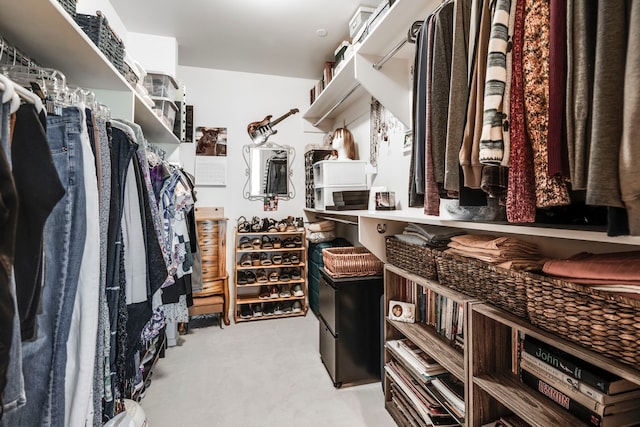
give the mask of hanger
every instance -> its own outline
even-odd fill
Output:
[[[35,106],[36,111],[38,114],[43,111],[44,107],[43,103],[39,96],[23,87],[14,83],[14,89],[19,98]]]

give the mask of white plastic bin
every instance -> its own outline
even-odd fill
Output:
[[[366,172],[365,174],[366,161],[356,160],[325,160],[314,163],[314,185],[318,187],[335,186],[333,185],[348,186],[357,185],[366,186]]]

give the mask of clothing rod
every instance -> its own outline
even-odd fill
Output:
[[[360,85],[360,83],[358,83],[352,87],[337,103],[320,118],[312,125],[315,127],[323,121],[345,101]]]
[[[400,42],[389,52],[378,62],[373,64],[373,68],[376,70],[380,70],[384,64],[385,63],[392,57],[407,43],[408,39],[405,38]]]
[[[338,218],[329,216],[326,216],[315,214],[316,217],[321,219],[333,221],[350,225],[355,225],[357,226],[359,224],[358,221],[355,221]]]

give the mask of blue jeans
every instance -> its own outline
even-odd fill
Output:
[[[55,207],[46,222],[44,231],[45,277],[42,299],[42,309],[37,318],[37,336],[35,340],[23,342],[23,369],[27,402],[25,406],[7,414],[3,421],[8,426],[40,426],[64,426],[64,387],[66,360],[66,346],[77,287],[86,231],[84,180],[80,136],[82,115],[76,107],[63,108],[62,116],[47,116],[47,137],[53,160],[61,182],[67,192]]]

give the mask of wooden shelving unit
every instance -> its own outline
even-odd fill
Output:
[[[536,328],[525,320],[490,304],[471,298],[387,263],[385,267],[385,316],[387,316],[388,300],[397,299],[399,286],[407,280],[428,288],[464,304],[465,314],[464,331],[464,351],[460,352],[430,326],[416,323],[406,323],[385,319],[385,342],[392,339],[407,338],[465,384],[465,427],[479,427],[496,420],[502,415],[515,414],[531,425],[539,427],[558,426],[576,426],[587,425],[578,418],[522,383],[517,374],[517,347],[514,336],[525,334],[533,337],[589,363],[636,383],[640,385],[640,371],[629,365],[623,364],[550,333]],[[411,425],[404,412],[400,410],[391,402],[389,389],[391,380],[385,375],[385,406],[399,426]],[[389,350],[385,350],[385,363],[393,358]]]
[[[236,230],[235,245],[236,249],[235,272],[235,293],[234,318],[236,323],[257,320],[262,320],[288,317],[303,316],[307,314],[306,253],[306,242],[304,230],[277,232],[255,232],[241,233]],[[255,255],[266,254],[271,260],[276,255],[284,256],[294,254],[300,259],[298,263],[259,265],[241,266],[242,255]],[[245,237],[251,241],[256,238],[262,240],[264,235],[270,239],[279,238],[283,245],[279,248],[240,248],[240,240]],[[264,286],[289,287],[291,293],[291,297],[279,297],[259,298],[260,290]],[[290,306],[297,302],[300,304],[300,310],[277,314],[264,314],[265,304],[279,304],[283,307]],[[256,279],[255,283],[238,284],[239,275],[250,272],[255,275],[260,270],[264,270],[268,281],[260,282]],[[253,307],[260,304],[262,316],[241,317],[243,306]],[[282,273],[295,269],[301,274],[299,279],[280,280]],[[284,247],[284,242],[288,239],[299,239],[299,245],[292,247]],[[294,284],[300,285],[304,294],[296,297],[291,290]],[[269,280],[269,273],[276,271],[278,275],[278,280]]]

